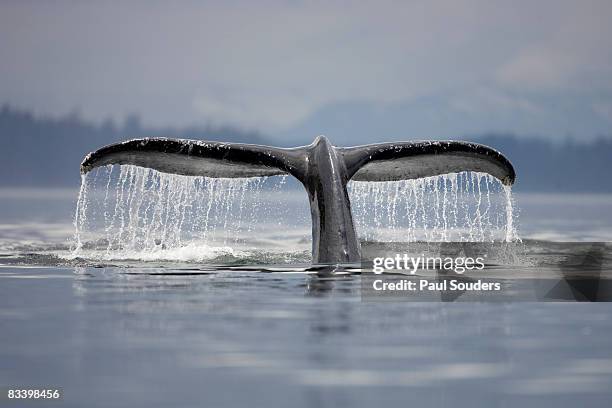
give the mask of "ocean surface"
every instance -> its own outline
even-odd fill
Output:
[[[310,267],[309,219],[303,195],[286,192],[284,211],[270,211],[246,240],[210,246],[196,243],[143,256],[115,256],[88,240],[77,257],[74,253],[74,217],[78,191],[43,189],[0,190],[0,388],[62,388],[63,400],[31,403],[37,405],[80,407],[193,407],[263,406],[274,407],[381,406],[489,407],[494,406],[563,407],[609,407],[612,396],[612,303],[573,302],[571,298],[509,297],[500,301],[370,301],[362,299],[360,267],[321,271]],[[612,234],[612,195],[567,195],[515,194],[518,233],[524,244],[523,258],[495,266],[491,273],[512,283],[514,277],[540,278],[559,277],[559,261],[580,244],[598,249],[597,274],[603,281],[609,277]],[[393,242],[364,242],[364,248],[382,253],[398,246],[395,234]],[[23,406],[23,404],[0,399],[0,406]],[[593,262],[586,266],[592,276]]]

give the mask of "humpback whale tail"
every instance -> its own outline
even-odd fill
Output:
[[[355,231],[348,193],[346,187],[349,180],[366,181],[391,181],[424,177],[464,171],[485,172],[499,179],[506,185],[511,185],[515,179],[515,172],[510,162],[500,153],[493,149],[479,144],[456,141],[421,141],[385,143],[343,148],[333,146],[325,136],[318,136],[311,145],[294,148],[280,148],[258,145],[159,138],[148,138],[131,140],[107,146],[87,155],[81,165],[81,173],[85,174],[96,167],[112,164],[127,164],[150,168],[163,172],[194,176],[237,178],[291,174],[304,185],[309,197],[312,220],[312,246],[313,263],[320,264],[354,263],[360,261],[360,245]]]

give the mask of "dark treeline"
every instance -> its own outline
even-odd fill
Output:
[[[264,139],[257,133],[240,131],[228,128],[196,127],[179,129],[167,128],[148,128],[141,125],[138,116],[132,115],[127,117],[123,124],[115,125],[111,120],[98,125],[84,121],[75,114],[56,119],[36,117],[30,113],[13,109],[5,105],[0,111],[0,164],[4,177],[0,178],[0,185],[7,186],[78,186],[80,182],[79,165],[86,154],[107,144],[131,138],[142,137],[169,137],[226,141],[249,143],[265,143]]]
[[[511,135],[485,135],[473,140],[498,149],[510,159],[517,173],[516,190],[521,191],[560,192],[612,192],[612,182],[609,178],[612,174],[612,138],[601,138],[585,143],[569,140],[559,143],[555,143],[539,138],[532,138],[518,137]]]
[[[228,128],[196,127],[180,129],[155,129],[142,126],[137,116],[130,116],[119,126],[110,121],[98,125],[87,122],[75,115],[56,119],[35,117],[32,113],[16,110],[5,105],[0,111],[0,164],[4,177],[0,178],[0,186],[57,186],[76,187],[79,183],[79,164],[85,154],[107,144],[133,137],[158,136],[254,143],[266,143],[266,139],[259,134]],[[527,138],[510,135],[483,135],[468,139],[500,149],[513,162],[518,174],[516,189],[520,191],[565,192],[612,192],[612,183],[607,177],[612,174],[612,139],[604,138],[588,143],[569,141],[555,143],[539,138]]]

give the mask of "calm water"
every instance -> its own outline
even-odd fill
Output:
[[[4,191],[0,192],[0,314],[0,386],[31,386],[62,387],[66,396],[58,405],[79,407],[138,406],[154,407],[289,406],[305,407],[386,405],[393,406],[609,406],[612,395],[612,303],[457,302],[361,302],[361,276],[353,274],[320,276],[307,271],[308,263],[301,249],[309,247],[300,233],[278,231],[262,244],[270,246],[274,239],[294,240],[298,250],[290,257],[254,257],[250,266],[232,267],[206,264],[185,260],[94,262],[66,259],[76,192],[70,191]],[[612,196],[517,196],[521,212],[519,230],[524,238],[564,241],[612,241]],[[535,260],[556,252],[559,244],[541,244],[541,253],[531,254]],[[540,271],[539,267],[503,268],[505,274]]]

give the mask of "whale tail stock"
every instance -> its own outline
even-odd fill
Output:
[[[463,171],[475,171],[488,173],[510,186],[515,180],[515,172],[510,162],[499,152],[483,145],[457,141],[440,141],[402,142],[375,144],[352,147],[335,147],[323,136],[318,136],[311,145],[294,148],[280,148],[258,145],[159,138],[136,139],[107,146],[87,155],[81,165],[81,173],[86,173],[99,166],[115,164],[127,164],[150,168],[163,172],[193,176],[233,178],[268,176],[289,174],[297,178],[304,186],[309,196],[312,220],[313,263],[320,264],[354,263],[360,261],[360,247],[354,227],[346,185],[349,180],[366,181],[390,181],[419,178]]]

